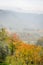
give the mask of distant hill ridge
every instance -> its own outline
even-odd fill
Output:
[[[43,31],[43,14],[33,13],[22,13],[14,11],[2,10],[0,10],[0,24],[4,25],[5,27],[12,28],[13,32],[14,30],[17,31],[21,31],[25,28],[26,29],[40,29],[41,30],[42,29]]]

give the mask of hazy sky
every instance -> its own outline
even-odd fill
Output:
[[[43,10],[43,0],[0,0],[0,9],[1,9],[14,10],[20,12],[41,12],[42,14]]]

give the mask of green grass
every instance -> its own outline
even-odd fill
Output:
[[[0,63],[0,65],[8,65],[10,64],[4,63]]]

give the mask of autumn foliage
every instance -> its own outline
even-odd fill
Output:
[[[8,33],[6,33],[5,29],[2,29],[2,31],[0,31],[0,62],[2,62],[5,61],[7,63],[12,65],[32,65],[33,64],[33,65],[43,65],[43,47],[42,46],[37,46],[37,45],[31,45],[27,43],[24,43],[24,42],[20,40],[19,36],[15,33],[14,34],[8,34]],[[4,57],[3,57],[3,54],[2,53],[1,50],[3,51],[4,54]],[[2,34],[4,34],[2,35]],[[4,58],[4,60],[3,59]],[[2,41],[1,41],[2,40]],[[2,45],[3,45],[3,46]],[[4,50],[3,50],[4,49]],[[5,53],[4,52],[5,52]],[[6,53],[6,54],[5,53]],[[3,57],[3,58],[2,57]]]

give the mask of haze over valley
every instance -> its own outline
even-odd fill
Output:
[[[37,41],[40,37],[43,37],[43,14],[39,13],[41,14],[35,13],[25,13],[21,12],[23,13],[14,11],[6,10],[0,10],[0,27],[5,27],[9,29],[9,31],[16,32],[20,37],[20,39],[26,42],[28,42],[32,41],[32,43]]]

